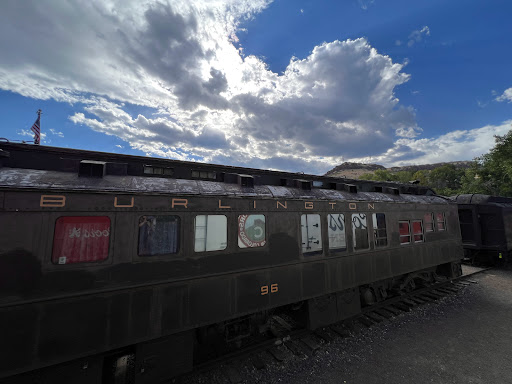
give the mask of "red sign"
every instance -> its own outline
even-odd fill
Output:
[[[110,233],[110,218],[105,216],[83,216],[81,217],[60,217],[56,222],[53,247],[52,262],[58,264],[64,264],[90,262],[102,261],[108,258]]]

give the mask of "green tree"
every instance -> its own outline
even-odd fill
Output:
[[[414,180],[413,173],[410,171],[400,171],[393,175],[396,177],[396,181],[398,181],[402,183],[408,183],[413,180]]]
[[[426,186],[429,182],[429,173],[431,173],[427,170],[417,170],[413,175],[411,180],[418,180],[420,185]]]
[[[448,196],[456,194],[460,191],[461,187],[461,180],[465,172],[461,169],[457,169],[454,165],[450,164],[446,164],[442,166],[434,169],[430,173],[428,178],[429,183],[427,184],[434,189],[438,194]]]
[[[361,175],[360,174],[359,179],[364,180],[374,180],[375,175],[373,174],[375,173],[365,173]]]
[[[467,171],[463,181],[463,190],[468,193],[480,193],[512,197],[512,130],[502,136],[495,136],[495,146],[486,154],[476,159],[476,165]]]

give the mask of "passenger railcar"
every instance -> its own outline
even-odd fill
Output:
[[[402,289],[411,289],[418,280],[431,281],[441,276],[459,276],[462,251],[456,204],[424,188],[286,173],[0,142],[0,377],[10,382],[80,383],[123,382],[150,383],[191,370],[194,354],[213,332],[227,340],[239,341],[252,330],[264,330],[272,310],[288,306],[302,313],[311,329],[358,314],[361,307]]]
[[[453,197],[453,200],[457,202],[458,206],[462,240],[465,256],[473,262],[483,262],[497,264],[503,264],[509,261],[512,255],[512,198],[479,194],[466,194]]]

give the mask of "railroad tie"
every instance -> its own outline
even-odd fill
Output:
[[[413,301],[418,304],[424,304],[425,302],[426,301],[416,296],[411,296],[408,298],[412,301]]]
[[[433,300],[437,300],[443,296],[436,295],[430,292],[429,292],[422,293],[421,297],[427,297]]]
[[[379,323],[383,321],[385,319],[375,314],[377,313],[372,312],[368,312],[368,313],[364,314],[373,321],[377,323]]]
[[[312,351],[315,351],[320,348],[320,345],[316,342],[318,341],[314,340],[312,336],[306,336],[301,339],[301,340],[304,344],[308,346]]]
[[[320,337],[322,339],[327,343],[330,343],[333,339],[327,332],[322,329],[319,329],[314,332],[316,336]]]
[[[455,290],[451,290],[447,288],[436,288],[436,291],[438,291],[445,294],[452,294],[456,291]]]
[[[397,308],[405,312],[407,312],[411,310],[412,309],[408,306],[400,302],[396,302],[398,303],[393,303],[392,305]]]
[[[400,315],[402,312],[401,310],[397,309],[391,305],[389,305],[385,307],[386,311],[387,311],[391,313],[396,316]]]
[[[385,309],[377,309],[373,311],[384,318],[389,319],[393,317],[393,314],[389,312],[384,308]]]
[[[305,354],[303,350],[300,346],[297,341],[293,340],[291,340],[284,343],[284,344],[293,354],[297,356],[301,356]]]
[[[408,298],[402,298],[400,302],[405,304],[406,305],[410,307],[416,307],[418,305],[417,303],[413,301]]]
[[[277,361],[281,362],[285,360],[286,358],[286,354],[277,347],[275,346],[268,349],[267,350]]]
[[[344,327],[337,325],[332,325],[330,328],[331,330],[337,334],[342,337],[347,337],[351,336],[351,334],[349,330]]]
[[[374,325],[374,321],[373,323],[371,320],[364,316],[361,316],[356,319],[365,326],[368,327],[370,327]]]

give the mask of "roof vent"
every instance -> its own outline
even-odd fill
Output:
[[[254,180],[253,176],[249,175],[239,174],[238,177],[238,184],[243,187],[254,188]]]
[[[345,192],[346,191],[352,193],[357,193],[357,186],[352,184],[345,184],[347,183],[343,184]]]
[[[294,186],[303,190],[311,190],[312,186],[312,182],[307,180],[299,179],[294,179]]]
[[[384,193],[389,194],[396,195],[400,195],[400,192],[398,188],[388,187],[384,187],[383,190]]]
[[[92,177],[101,178],[105,175],[106,163],[101,161],[86,160],[82,160],[79,165],[78,175],[81,177]]]

